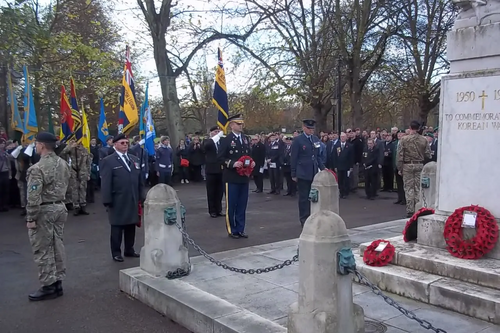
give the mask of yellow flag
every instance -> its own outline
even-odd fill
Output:
[[[90,132],[87,120],[86,114],[84,110],[82,110],[82,126],[83,124],[82,133],[82,144],[89,152],[90,150]]]

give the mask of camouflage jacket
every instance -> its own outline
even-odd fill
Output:
[[[69,182],[70,172],[68,164],[62,159],[58,157],[55,153],[52,152],[40,158],[39,162],[30,167],[27,172],[27,203],[26,207],[27,213],[27,221],[36,221],[40,212],[41,203],[64,201]]]
[[[68,144],[63,150],[60,155],[60,157],[66,160],[70,166],[71,172],[78,172],[80,177],[84,177],[90,175],[91,172],[92,156],[87,150],[86,148],[81,145],[77,145],[74,149]]]
[[[416,134],[410,134],[400,139],[397,151],[396,165],[398,170],[403,170],[403,165],[406,163],[415,163],[419,162],[423,164],[425,159],[431,159],[431,152],[430,147],[426,138],[419,134],[415,133]]]

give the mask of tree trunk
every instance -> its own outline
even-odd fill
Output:
[[[324,110],[324,106],[320,104],[313,106],[314,114],[314,118],[316,122],[316,134],[317,134],[322,131],[325,132],[329,132],[332,130],[328,128],[327,118],[328,112]]]
[[[351,114],[351,120],[352,122],[351,127],[354,128],[360,127],[359,128],[365,127],[363,125],[363,111],[361,103],[361,97],[362,93],[359,90],[359,88],[357,84],[353,85],[353,90],[351,90],[350,94]]]
[[[168,132],[172,146],[176,146],[179,142],[179,140],[184,138],[184,130],[181,118],[181,114],[176,84],[176,79],[170,66],[169,60],[166,53],[166,44],[165,35],[161,34],[159,38],[154,41],[154,55],[162,93],[165,117],[166,116]]]

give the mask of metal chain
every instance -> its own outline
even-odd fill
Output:
[[[216,259],[211,256],[199,246],[195,242],[180,225],[176,223],[176,227],[178,228],[182,235],[185,240],[197,251],[212,263],[224,269],[234,272],[244,274],[259,274],[271,272],[289,266],[294,262],[298,262],[298,254],[294,255],[291,260],[286,260],[279,264],[259,269],[245,269],[233,267],[226,264]]]
[[[418,318],[413,312],[406,309],[394,300],[386,295],[384,295],[380,288],[373,284],[364,276],[360,273],[357,269],[347,268],[348,271],[356,276],[360,282],[366,285],[371,288],[373,293],[377,295],[382,297],[386,303],[395,308],[408,318],[417,322],[421,325],[420,326],[428,330],[438,333],[447,333],[446,331],[440,328],[434,327],[429,321],[422,319]]]

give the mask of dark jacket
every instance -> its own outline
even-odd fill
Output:
[[[234,163],[238,161],[244,155],[250,156],[250,140],[245,134],[241,134],[242,143],[237,138],[235,134],[231,132],[219,141],[221,142],[217,157],[219,161],[223,166],[223,182],[232,183],[247,183],[250,177],[239,175],[236,168],[233,167]]]
[[[203,140],[202,149],[205,155],[205,165],[206,163],[205,170],[206,174],[218,174],[222,173],[222,166],[217,157],[217,144],[220,148],[220,141],[216,144],[212,139]]]
[[[318,137],[312,135],[310,141],[304,133],[294,138],[291,150],[291,174],[292,178],[295,178],[312,181],[317,172],[325,167],[323,163],[319,158],[320,143]]]
[[[101,178],[101,194],[103,203],[107,208],[109,223],[112,225],[130,225],[138,223],[138,207],[139,201],[144,201],[145,197],[143,180],[140,176],[140,167],[138,158],[132,154],[127,154],[132,164],[130,172],[126,165],[116,152],[102,159],[100,168]]]
[[[346,142],[343,150],[341,141],[335,149],[334,160],[334,165],[337,170],[342,171],[348,171],[353,167],[354,163],[354,147],[350,143]]]
[[[173,153],[171,148],[161,146],[163,147],[159,147],[156,151],[155,166],[155,170],[158,172],[170,173],[172,172],[173,160]]]
[[[202,144],[198,142],[197,146],[193,141],[189,146],[188,150],[189,152],[189,159],[190,165],[195,166],[200,166],[204,164],[205,162],[205,157],[202,148]]]

